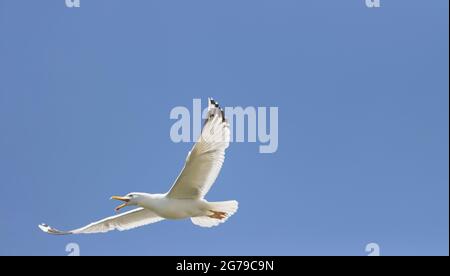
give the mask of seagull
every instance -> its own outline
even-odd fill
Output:
[[[230,130],[228,121],[223,110],[215,100],[208,98],[208,110],[206,119],[199,138],[187,156],[183,169],[168,192],[164,194],[153,194],[138,192],[133,192],[123,196],[114,196],[110,198],[124,202],[114,209],[118,211],[126,206],[138,206],[135,209],[91,223],[83,227],[68,231],[60,231],[46,224],[40,224],[39,228],[45,233],[57,235],[97,233],[103,233],[113,230],[123,231],[169,219],[181,219],[190,218],[193,224],[203,227],[212,227],[224,222],[238,210],[238,202],[234,200],[215,202],[209,202],[204,198],[220,173],[225,157],[225,150],[229,147],[230,135]]]

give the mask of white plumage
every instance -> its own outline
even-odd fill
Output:
[[[95,233],[102,233],[110,231],[116,229],[120,231],[132,229],[141,226],[157,222],[162,220],[165,218],[160,217],[150,210],[140,207],[124,213],[106,218],[77,229],[65,232],[66,231],[60,231],[50,227],[48,225],[44,224],[39,225],[40,229],[47,233],[60,235],[65,234]]]
[[[219,174],[225,159],[225,150],[229,147],[230,137],[229,123],[225,118],[224,111],[220,108],[217,102],[212,99],[208,99],[208,115],[200,136],[193,148],[188,154],[184,167],[170,190],[165,194],[130,193],[123,197],[113,196],[112,198],[126,202],[115,209],[119,210],[126,206],[140,206],[135,209],[124,213],[106,218],[77,229],[69,231],[61,231],[44,224],[39,225],[40,229],[47,233],[56,235],[90,233],[104,233],[115,229],[122,231],[157,222],[166,219],[177,219],[190,218],[194,224],[204,227],[212,227],[224,222],[238,210],[238,201],[209,202],[203,198],[211,187]]]

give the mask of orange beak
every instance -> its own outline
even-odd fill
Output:
[[[124,202],[126,202],[120,205],[115,208],[115,211],[118,211],[123,208],[127,206],[128,206],[128,201],[129,203],[130,199],[126,197],[116,196],[112,196],[111,199],[119,200]]]

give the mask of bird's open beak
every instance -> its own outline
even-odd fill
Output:
[[[115,211],[118,211],[123,208],[127,206],[129,201],[130,201],[130,199],[126,197],[116,196],[112,196],[111,199],[119,200],[124,202],[124,203],[120,205],[115,208]]]

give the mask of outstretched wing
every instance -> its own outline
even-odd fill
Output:
[[[195,199],[202,198],[209,190],[219,174],[225,158],[225,149],[229,147],[230,135],[229,123],[225,118],[224,112],[219,106],[217,102],[209,98],[208,112],[208,116],[206,120],[200,136],[197,142],[189,153],[187,157],[185,165],[183,169],[168,193],[166,197],[181,199]]]
[[[39,228],[43,231],[47,233],[56,235],[79,234],[102,233],[117,229],[117,230],[122,231],[132,229],[141,226],[157,222],[163,220],[163,218],[158,216],[153,212],[147,209],[141,208],[137,208],[132,210],[118,215],[112,216],[90,224],[86,226],[74,230],[68,231],[61,231],[44,224],[39,225]]]

